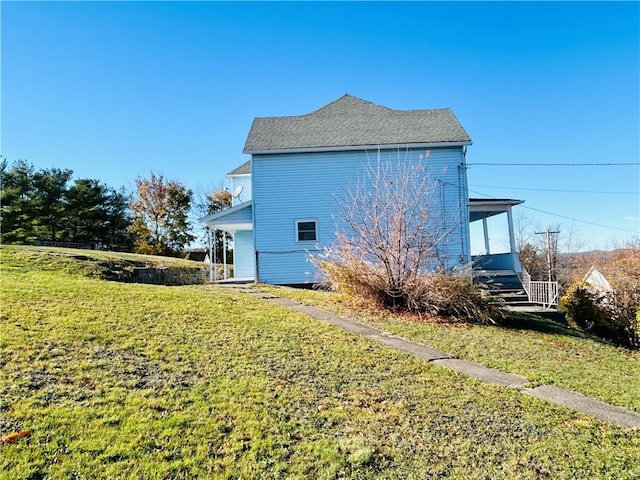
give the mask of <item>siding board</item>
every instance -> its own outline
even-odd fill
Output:
[[[240,230],[234,233],[234,278],[254,278],[255,270],[255,259],[253,247],[253,231],[249,230]]]
[[[252,199],[252,183],[250,175],[241,175],[237,176],[231,176],[231,192],[233,193],[237,187],[242,186],[242,191],[238,198],[232,196],[232,206],[234,206],[243,203]]]
[[[428,153],[423,149],[310,153],[259,155],[252,155],[252,184],[254,216],[255,248],[258,253],[259,281],[267,283],[306,283],[318,281],[318,276],[313,264],[309,262],[309,253],[330,246],[334,242],[336,229],[345,229],[344,225],[336,211],[345,200],[348,189],[354,188],[365,169],[380,162],[391,167],[401,162],[423,165],[431,182],[436,185],[433,206],[438,213],[436,220],[452,232],[442,253],[448,257],[448,265],[451,269],[462,260],[469,258],[466,174],[462,149],[457,148],[432,148]],[[315,219],[318,223],[318,241],[314,244],[296,242],[295,219]]]

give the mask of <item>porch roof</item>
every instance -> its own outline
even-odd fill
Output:
[[[509,211],[514,206],[524,203],[524,200],[510,199],[497,199],[471,198],[468,200],[469,216],[469,223]]]
[[[250,200],[199,219],[200,223],[204,224],[210,228],[221,230],[233,233],[239,230],[253,230],[253,218],[252,211],[253,201]]]
[[[228,177],[237,176],[251,175],[251,163],[249,159],[248,161],[237,167],[225,175]]]

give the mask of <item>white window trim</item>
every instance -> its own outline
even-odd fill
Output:
[[[302,219],[295,219],[295,227],[294,231],[295,239],[295,243],[300,244],[310,244],[318,242],[318,223],[317,219],[313,218],[306,218]],[[299,240],[299,224],[306,222],[314,222],[315,226],[315,240]]]

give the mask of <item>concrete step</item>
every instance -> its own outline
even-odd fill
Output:
[[[493,295],[494,296],[525,296],[527,295],[525,291],[523,289],[519,288],[520,289],[488,289],[489,294]]]
[[[490,296],[496,299],[504,304],[528,304],[529,300],[527,295],[525,291],[520,288],[518,289],[489,289]]]
[[[529,297],[523,296],[525,297],[501,297],[501,299],[504,304],[511,305],[527,305],[531,304],[531,303],[528,298]]]
[[[485,286],[490,289],[522,289],[522,284],[519,279],[501,278],[485,279],[477,279],[477,283]]]

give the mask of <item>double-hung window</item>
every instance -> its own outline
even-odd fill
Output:
[[[317,241],[317,221],[310,219],[306,219],[302,220],[296,220],[296,242],[313,242]]]

